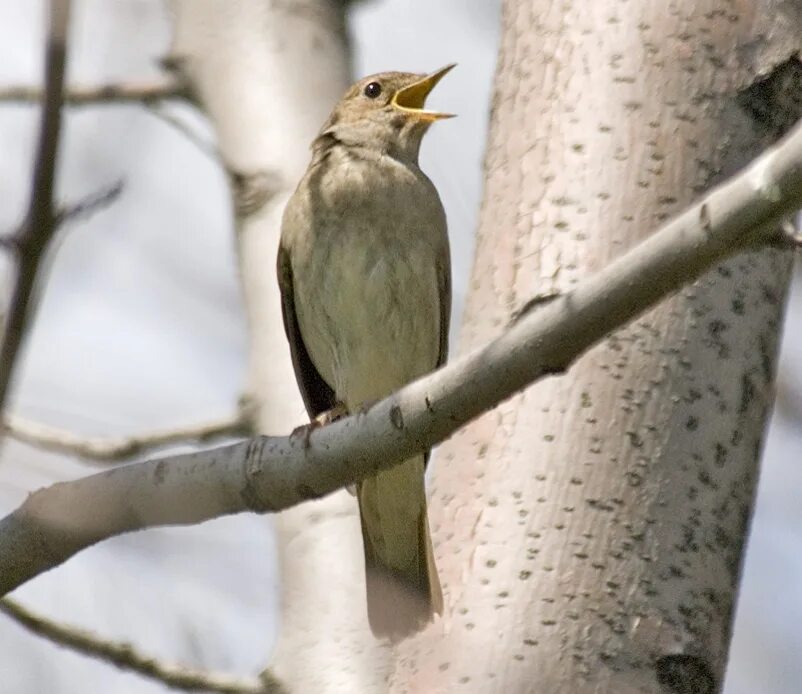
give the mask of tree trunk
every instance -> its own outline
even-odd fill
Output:
[[[265,0],[174,0],[175,26],[173,54],[216,128],[219,147],[232,184],[243,291],[249,319],[250,339],[249,397],[260,433],[287,433],[307,419],[296,386],[282,323],[275,267],[280,221],[285,203],[310,161],[309,144],[349,82],[348,51],[342,3],[331,0],[294,0],[282,3]],[[282,618],[279,641],[270,667],[295,692],[375,691],[385,679],[389,665],[388,652],[372,637],[367,622],[361,536],[356,501],[344,491],[280,514],[277,525],[282,596]]]
[[[393,691],[558,692],[718,692],[722,685],[745,536],[750,518],[762,439],[771,401],[777,343],[791,259],[789,253],[765,250],[739,255],[591,351],[568,374],[528,389],[468,427],[440,449],[434,469],[431,520],[446,598],[446,619],[402,646],[393,679]],[[564,292],[623,252],[719,180],[738,170],[799,116],[802,13],[796,4],[777,0],[735,1],[554,3],[550,0],[506,0],[486,165],[486,190],[460,348],[467,351],[494,337],[527,298],[557,290]]]

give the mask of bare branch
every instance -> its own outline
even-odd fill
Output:
[[[173,114],[169,112],[161,102],[150,102],[145,104],[145,106],[149,113],[171,127],[177,132],[189,140],[193,144],[204,154],[214,162],[219,162],[221,159],[220,153],[214,143],[204,138],[193,130],[189,125]]]
[[[231,513],[279,511],[361,480],[435,445],[460,427],[528,385],[548,375],[561,372],[598,341],[731,254],[771,243],[777,224],[802,205],[802,128],[800,124],[778,145],[768,150],[745,170],[704,197],[650,237],[571,291],[522,314],[502,335],[482,349],[454,361],[363,411],[305,434],[282,437],[262,436],[226,447],[128,465],[35,492],[17,510],[0,521],[0,595],[7,592],[96,542],[122,533],[154,526],[192,524]]]
[[[64,224],[87,218],[112,204],[119,196],[123,189],[123,181],[118,181],[112,185],[88,195],[82,199],[57,211],[55,215],[55,225],[59,227]],[[7,236],[0,237],[0,248],[10,251],[19,253],[24,250],[20,245],[20,236],[18,232]]]
[[[64,93],[64,104],[77,107],[127,104],[153,103],[171,100],[190,99],[187,90],[175,80],[167,79],[147,82],[114,83],[94,86],[78,85],[69,86]],[[42,101],[44,94],[40,88],[33,86],[16,85],[0,89],[0,103],[36,104]]]
[[[193,669],[183,666],[165,662],[138,652],[131,644],[103,639],[87,630],[61,624],[36,614],[7,598],[1,598],[0,611],[30,631],[58,645],[66,647],[88,656],[104,660],[123,670],[127,670],[160,682],[170,688],[179,690],[213,692],[220,694],[280,694],[286,690],[269,672],[263,672],[259,679],[244,679],[225,674]]]
[[[63,208],[57,214],[57,222],[59,225],[81,219],[85,219],[91,216],[97,212],[111,205],[121,195],[123,188],[123,182],[120,180],[109,186],[85,197],[77,202]]]
[[[45,90],[30,200],[25,220],[14,238],[12,247],[17,251],[18,261],[16,280],[13,288],[0,350],[0,408],[4,405],[17,354],[23,340],[30,302],[41,261],[57,226],[53,200],[54,183],[61,115],[62,92],[66,58],[66,43],[70,4],[68,0],[51,0],[45,67]]]
[[[217,439],[250,435],[250,425],[244,415],[236,414],[219,420],[205,422],[181,428],[167,429],[139,435],[103,438],[99,437],[83,437],[62,429],[31,421],[11,415],[5,417],[2,425],[5,432],[17,440],[45,450],[72,455],[88,460],[105,463],[118,462],[141,454],[154,453],[156,449],[171,445],[190,443],[203,443]]]

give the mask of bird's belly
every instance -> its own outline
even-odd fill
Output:
[[[358,242],[337,244],[332,248],[324,265],[313,270],[306,291],[311,293],[303,304],[309,310],[299,317],[301,331],[312,361],[325,380],[334,386],[335,393],[350,409],[387,395],[406,383],[434,369],[437,363],[439,348],[440,302],[436,272],[431,252],[410,243],[380,243],[374,238],[372,243]]]

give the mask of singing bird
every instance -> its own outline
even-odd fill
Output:
[[[353,85],[339,102],[313,142],[311,164],[285,208],[277,263],[284,322],[298,384],[311,419],[333,412],[353,413],[440,366],[446,359],[451,297],[450,261],[445,212],[435,187],[418,165],[421,140],[432,123],[452,115],[424,109],[426,96],[453,65],[427,75],[391,72],[370,76]],[[364,546],[369,623],[374,634],[395,641],[417,631],[442,610],[442,594],[433,557],[424,493],[424,471],[428,455],[421,454],[358,484],[357,491]]]

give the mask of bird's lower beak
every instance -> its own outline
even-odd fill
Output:
[[[405,113],[423,120],[432,121],[454,117],[455,114],[444,113],[424,109],[425,101],[428,95],[436,85],[456,64],[450,64],[428,75],[416,82],[397,91],[392,100],[393,106]]]

